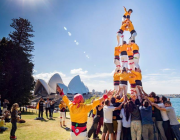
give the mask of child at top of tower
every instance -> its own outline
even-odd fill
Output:
[[[128,19],[130,19],[130,16],[133,11],[132,9],[129,9],[128,12],[124,6],[124,10],[125,12],[122,18],[122,22],[123,21],[127,18]]]

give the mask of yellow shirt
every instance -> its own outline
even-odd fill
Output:
[[[95,116],[97,111],[95,107],[93,110],[93,113]]]
[[[100,104],[100,100],[99,99],[94,101],[92,102],[94,103],[88,104],[80,103],[80,107],[78,108],[77,109],[78,104],[74,105],[73,104],[67,97],[68,96],[64,95],[63,100],[65,102],[69,109],[70,113],[71,122],[82,123],[88,122],[87,121],[88,117],[87,116],[88,113],[94,108]]]
[[[0,127],[4,127],[5,123],[5,120],[0,120]]]
[[[155,101],[153,97],[148,97],[149,101],[150,100],[153,104],[154,102]],[[154,110],[154,106],[152,106],[152,110]]]
[[[131,84],[135,84],[136,82],[135,83],[136,77],[134,74],[131,74],[129,77],[129,83]]]
[[[129,45],[127,45],[127,52],[128,56],[133,56],[133,50],[131,46]]]
[[[116,73],[118,72],[114,73],[114,77],[113,75],[114,81],[120,81],[120,73]]]
[[[130,71],[137,77],[134,79],[138,80],[142,80],[142,74],[140,72],[132,71],[134,70]]]
[[[62,108],[66,108],[66,105],[60,104],[59,103],[59,108],[62,109]]]
[[[124,44],[120,46],[120,52],[127,51],[127,49],[128,45],[126,44]]]
[[[123,96],[120,100],[116,99],[116,103],[120,103],[124,101],[124,97]]]
[[[130,32],[135,29],[134,28],[134,27],[131,21],[127,22],[129,23],[129,26],[128,27]]]
[[[137,44],[133,43],[131,46],[133,50],[139,50],[139,46]]]
[[[120,81],[128,81],[129,79],[129,73],[123,72],[124,73],[119,73],[120,77]]]
[[[121,27],[120,29],[124,31],[125,29],[126,31],[127,24],[125,22]]]
[[[120,46],[116,46],[118,47],[115,47],[114,56],[119,56],[120,54]]]

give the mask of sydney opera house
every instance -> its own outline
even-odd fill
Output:
[[[38,79],[36,82],[34,93],[34,95],[43,96],[49,96],[55,94],[56,94],[56,89],[57,85],[61,88],[62,88],[65,94],[68,95],[74,95],[78,93],[82,94],[83,95],[87,95],[89,94],[89,90],[87,86],[82,82],[80,76],[78,75],[73,78],[68,85],[67,87],[65,84],[64,84],[62,79],[60,75],[56,73],[57,74],[55,74],[50,78],[48,83],[46,82],[42,79]]]

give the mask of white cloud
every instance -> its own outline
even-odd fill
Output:
[[[43,73],[35,74],[33,75],[35,79],[42,79],[46,81],[47,83],[51,77],[56,73],[58,73],[61,77],[62,78],[66,77],[66,75],[61,72],[54,71],[54,72],[47,73]]]
[[[86,56],[89,60],[90,57],[87,55]]]
[[[69,31],[68,34],[70,37],[72,35]]]
[[[165,69],[161,69],[159,70],[166,71],[175,70],[175,69],[163,68]]]
[[[37,70],[33,69],[33,73],[37,73]]]
[[[83,71],[82,68],[78,68],[80,69],[74,69],[69,72],[72,74],[79,74],[77,75],[83,74],[87,74],[89,72],[87,71]]]
[[[76,40],[73,41],[76,42]]]
[[[84,52],[85,54],[85,51]]]
[[[77,43],[76,41],[76,45],[79,45],[78,41]]]
[[[64,26],[64,30],[67,30],[66,26],[65,28]]]

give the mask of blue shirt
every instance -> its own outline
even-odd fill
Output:
[[[149,124],[153,124],[152,115],[152,106],[148,106],[147,108],[142,106],[139,107],[140,111],[142,120],[142,125]]]

